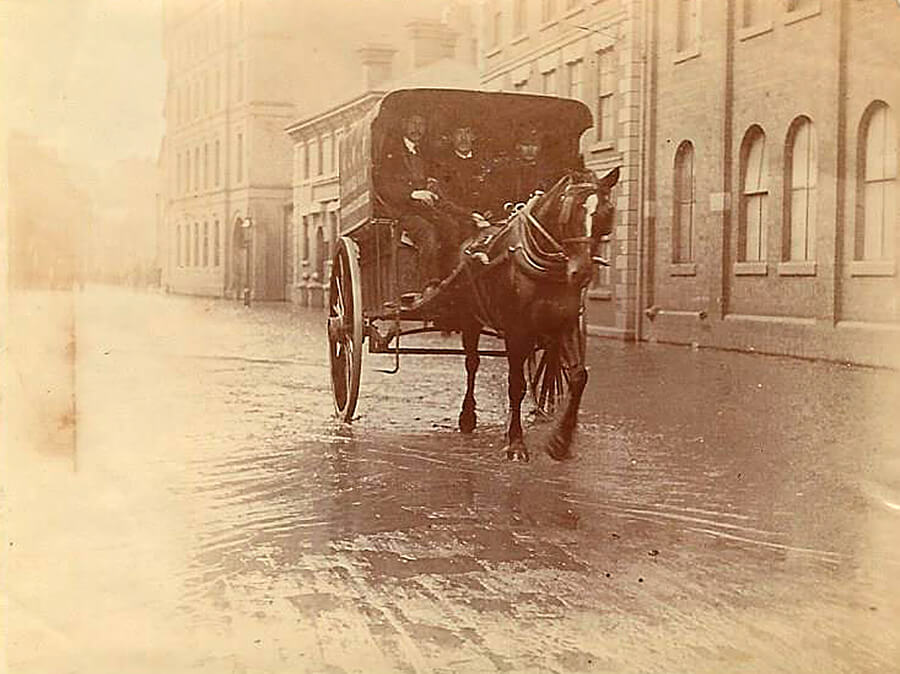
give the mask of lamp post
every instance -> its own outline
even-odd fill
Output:
[[[251,302],[251,290],[250,286],[251,282],[250,276],[251,272],[251,245],[252,239],[251,232],[253,224],[252,218],[249,216],[241,220],[241,227],[243,234],[243,246],[245,250],[245,265],[244,286],[242,292],[244,306],[250,307]]]

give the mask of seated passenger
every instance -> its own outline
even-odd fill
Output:
[[[451,146],[448,153],[438,160],[439,193],[443,200],[441,209],[455,217],[460,224],[460,234],[463,238],[476,232],[473,226],[484,226],[489,215],[482,212],[486,201],[485,184],[490,165],[475,144],[476,135],[470,123],[459,119],[451,131]]]
[[[442,252],[452,233],[447,232],[446,218],[442,218],[436,208],[440,198],[436,191],[436,180],[433,176],[428,158],[423,155],[423,143],[427,129],[426,119],[421,114],[411,114],[403,119],[398,136],[386,140],[384,155],[379,163],[376,179],[377,190],[386,203],[398,214],[399,226],[409,234],[419,252],[420,275],[426,280],[426,286],[436,286],[440,279],[448,274],[452,267],[448,268],[448,256]]]
[[[552,184],[550,177],[542,165],[541,140],[538,130],[532,127],[522,127],[516,131],[513,155],[505,158],[500,162],[496,170],[492,172],[490,189],[492,209],[499,214],[505,214],[505,204],[525,203],[537,191],[546,191]]]

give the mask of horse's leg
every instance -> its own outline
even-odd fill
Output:
[[[508,383],[509,415],[506,452],[508,460],[528,462],[530,457],[526,446],[523,440],[523,433],[521,423],[521,403],[524,397],[526,386],[524,372],[524,363],[531,348],[530,343],[526,340],[507,337],[506,341],[508,365]]]
[[[579,337],[577,332],[573,330],[566,332],[561,344],[561,355],[562,366],[567,367],[569,375],[569,390],[565,410],[550,438],[547,450],[548,454],[555,460],[562,460],[570,457],[570,446],[576,425],[578,412],[581,400],[588,378],[588,374],[579,351],[577,341]]]
[[[481,326],[475,322],[463,328],[462,333],[462,341],[465,352],[465,364],[467,375],[467,388],[458,422],[460,431],[464,433],[471,433],[477,424],[476,403],[474,393],[476,373],[479,367],[480,359],[478,352],[478,347],[481,331]]]

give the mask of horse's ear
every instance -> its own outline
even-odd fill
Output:
[[[599,180],[598,185],[600,190],[608,192],[615,186],[619,178],[619,167],[615,167],[608,172],[604,177]]]

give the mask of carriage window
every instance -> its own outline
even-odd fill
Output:
[[[898,146],[895,120],[888,106],[880,102],[871,106],[863,120],[860,133],[858,180],[858,202],[855,251],[855,260],[892,260],[894,256],[894,247],[898,218]]]
[[[673,245],[673,263],[691,262],[694,258],[693,241],[695,202],[694,169],[694,154],[693,145],[688,141],[684,141],[676,152],[674,179]]]
[[[785,182],[785,212],[787,219],[785,230],[787,237],[783,257],[788,261],[814,260],[816,213],[817,159],[816,138],[812,123],[808,118],[802,117],[795,121],[790,130],[787,144]]]
[[[678,0],[678,4],[676,49],[680,52],[690,51],[696,49],[697,45],[697,5],[699,0]]]
[[[765,136],[761,129],[755,127],[750,130],[745,138],[742,153],[741,182],[742,186],[740,214],[739,253],[739,261],[761,261],[766,259],[766,230],[765,223],[766,201],[768,194],[768,180],[765,151]]]
[[[571,98],[581,99],[583,93],[582,80],[582,69],[583,61],[580,59],[573,62],[568,63],[566,67],[567,71],[567,95]]]
[[[615,139],[614,111],[614,94],[616,86],[615,77],[615,57],[613,48],[608,48],[597,52],[598,84],[597,119],[597,142]]]

